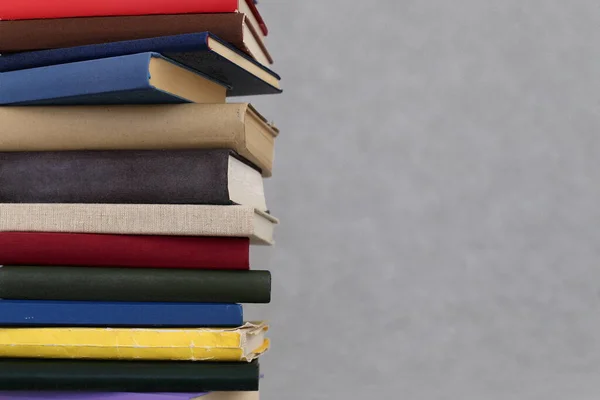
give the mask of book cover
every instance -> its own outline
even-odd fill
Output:
[[[243,325],[243,315],[242,306],[238,304],[163,303],[153,302],[112,302],[68,301],[0,300],[0,326],[47,327],[59,326],[66,327],[214,327],[222,326],[235,327]]]
[[[122,56],[148,52],[158,53],[182,65],[206,75],[229,87],[227,96],[242,96],[281,93],[280,77],[269,69],[215,36],[207,32],[196,33],[99,44],[75,47],[9,54],[0,57],[0,72],[5,72],[92,60],[96,59]]]
[[[268,329],[267,324],[262,323],[249,323],[237,328],[180,328],[176,329],[152,328],[0,328],[0,357],[11,358],[37,358],[119,360],[144,360],[226,362],[240,361],[250,362],[269,349],[269,340],[264,337]]]
[[[231,149],[260,168],[266,178],[271,176],[274,156],[274,142],[279,133],[278,129],[247,103],[235,104],[202,104],[156,105],[7,107],[0,107],[0,120],[2,124],[2,133],[0,137],[0,151],[62,151],[85,150],[163,150],[217,148]]]
[[[0,232],[43,232],[76,233],[143,235],[234,237],[248,237],[254,244],[272,245],[274,227],[279,221],[266,213],[259,212],[252,207],[240,206],[184,205],[125,204],[12,204],[0,204]]]
[[[218,363],[188,362],[93,360],[27,359],[0,359],[0,390],[9,391],[30,391],[143,392],[190,392],[233,391],[257,391],[259,387],[259,365],[257,359],[250,363],[240,362],[222,362]]]
[[[5,265],[0,270],[0,298],[10,300],[48,300],[126,302],[183,302],[206,303],[269,303],[271,296],[271,276],[269,271],[217,271],[182,269],[68,267],[10,266]]]
[[[49,1],[45,0],[20,0],[16,2],[4,1],[0,3],[0,20],[40,19],[97,16],[133,15],[172,14],[203,13],[232,13],[242,11],[253,15],[264,35],[268,35],[268,30],[253,0],[172,0],[168,2],[161,0],[104,0],[100,1],[56,0]]]
[[[71,266],[147,268],[182,268],[221,270],[248,270],[250,266],[250,241],[246,238],[200,237],[137,235],[113,235],[64,233],[12,232],[0,232],[0,265],[29,265],[52,266],[56,265]]]
[[[70,105],[151,104],[209,103],[225,103],[228,87],[221,83],[213,80],[200,72],[192,71],[156,53],[142,53],[137,54],[13,71],[0,74],[0,105]]]
[[[98,203],[121,204],[192,204],[225,205],[239,204],[253,207],[263,212],[267,211],[263,182],[260,172],[233,152],[223,149],[199,149],[195,150],[174,150],[39,152],[0,152],[0,203]]]
[[[100,17],[89,17],[50,19],[18,20],[16,21],[0,20],[0,53],[19,52],[81,46],[86,45],[202,32],[210,32],[230,44],[248,54],[264,65],[272,64],[273,60],[264,42],[256,30],[249,23],[245,14],[237,13],[221,13],[217,14],[189,14]]]

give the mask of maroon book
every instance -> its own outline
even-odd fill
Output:
[[[111,235],[62,233],[11,232],[0,232],[0,265],[73,266],[108,267],[182,268],[222,270],[248,270],[250,242],[248,238],[186,237]]]

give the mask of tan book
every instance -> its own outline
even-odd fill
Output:
[[[49,232],[138,235],[193,236],[236,237],[249,237],[254,244],[269,245],[273,243],[274,226],[279,222],[274,217],[246,206],[171,205],[103,204],[17,204],[5,203],[0,205],[0,232]]]
[[[169,105],[95,106],[0,107],[0,151],[58,151],[81,150],[135,150],[224,148],[231,149],[260,168],[264,177],[272,176],[274,141],[279,131],[247,103],[237,104],[191,104]]]

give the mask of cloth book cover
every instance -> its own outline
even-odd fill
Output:
[[[279,222],[274,217],[246,206],[182,205],[128,204],[6,204],[0,204],[0,232],[42,232],[147,235],[233,237],[248,237],[254,244],[269,245],[273,244],[274,227]]]
[[[246,238],[192,237],[172,236],[107,235],[66,233],[8,232],[0,232],[0,265],[80,266],[103,267],[158,268],[182,268],[221,270],[248,270],[250,266],[250,241]]]
[[[221,362],[217,363],[178,361],[167,362],[161,361],[82,360],[71,359],[0,359],[0,391],[51,391],[120,392],[157,392],[194,393],[220,391],[257,391],[259,387],[259,365],[257,361],[249,362]]]
[[[18,2],[4,1],[0,2],[0,20],[39,19],[96,16],[127,15],[175,14],[198,13],[230,13],[241,12],[251,15],[264,35],[268,35],[268,29],[255,4],[252,0],[173,0],[166,2],[162,0],[92,0],[88,1],[70,0],[19,0]]]
[[[0,326],[47,327],[52,326],[75,327],[213,327],[221,326],[236,327],[243,325],[243,315],[242,306],[238,304],[165,303],[100,302],[80,301],[46,301],[0,300]]]
[[[281,92],[279,76],[247,55],[211,34],[207,32],[197,33],[99,44],[67,48],[8,54],[0,57],[0,72],[4,72],[91,60],[150,52],[158,53],[193,70],[198,71],[228,86],[228,96],[241,96],[265,94],[275,94]]]
[[[200,149],[196,150],[146,151],[86,151],[64,152],[0,152],[0,203],[99,203],[122,204],[193,204],[226,205],[241,204],[254,207],[260,211],[267,212],[262,175],[236,154],[226,149]]]
[[[0,120],[2,124],[2,133],[0,137],[0,151],[64,151],[87,150],[182,150],[216,148],[235,150],[238,154],[260,168],[265,178],[271,176],[274,156],[274,142],[279,133],[278,129],[261,115],[248,103],[234,104],[129,105],[91,106],[0,107]]]
[[[176,329],[152,328],[0,328],[0,357],[17,358],[98,359],[141,360],[199,361],[211,362],[232,361],[252,361],[268,349],[270,341],[264,336],[269,327],[264,323],[248,323],[238,328],[180,328]]]
[[[224,103],[228,87],[199,72],[190,70],[156,53],[141,53],[131,55],[19,70],[0,74],[0,105],[83,105],[106,104],[164,104],[195,103]]]
[[[135,302],[185,302],[208,303],[269,303],[271,291],[271,276],[269,271],[217,271],[186,269],[112,268],[71,267],[5,266],[0,269],[0,299],[32,300],[114,301]]]
[[[244,13],[219,13],[217,14],[191,14],[102,17],[89,17],[50,19],[18,20],[19,21],[0,20],[0,53],[7,53],[70,47],[94,44],[203,32],[210,32],[235,47],[250,55],[264,66],[272,64],[273,60],[262,38]]]
[[[116,393],[112,392],[106,393],[90,393],[82,392],[78,393],[60,392],[0,392],[0,400],[98,400],[259,400],[259,391],[251,392],[223,392],[201,393]]]

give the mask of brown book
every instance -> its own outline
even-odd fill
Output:
[[[271,177],[273,164],[274,142],[279,131],[247,103],[234,104],[128,105],[96,106],[0,107],[0,123],[2,130],[0,137],[0,151],[60,151],[83,150],[152,150],[218,148],[231,149],[261,169],[263,177]]]
[[[0,20],[0,53],[51,49],[147,38],[208,31],[245,52],[264,65],[271,65],[273,61],[258,31],[252,25],[243,13],[225,13],[223,14],[190,14],[110,17],[90,17],[57,19],[13,20]]]

